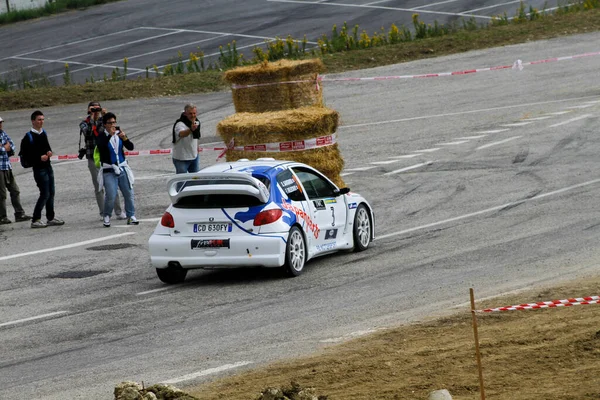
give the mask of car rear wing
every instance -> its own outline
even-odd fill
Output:
[[[240,194],[250,195],[258,199],[263,203],[267,202],[269,198],[269,191],[265,185],[259,180],[246,173],[240,172],[227,172],[221,173],[210,173],[178,174],[167,181],[168,194],[169,194],[172,204],[176,204],[182,198],[195,195],[212,194],[229,194],[233,195]]]

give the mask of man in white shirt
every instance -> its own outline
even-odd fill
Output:
[[[200,168],[199,164],[198,143],[200,136],[200,122],[197,118],[197,107],[193,104],[188,104],[184,107],[184,111],[174,125],[172,132],[172,139],[173,147],[172,152],[173,162],[177,174],[182,173],[189,173],[198,172]]]

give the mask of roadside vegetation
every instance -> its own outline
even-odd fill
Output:
[[[431,321],[386,330],[334,346],[325,347],[315,355],[255,368],[199,386],[182,389],[198,400],[219,400],[283,399],[259,395],[268,387],[287,388],[294,386],[313,389],[320,399],[335,400],[426,399],[433,390],[447,389],[454,399],[480,399],[478,372],[475,354],[475,344],[470,310],[466,307],[456,314]],[[599,399],[600,395],[600,381],[596,378],[600,363],[600,328],[598,324],[599,304],[557,308],[477,314],[484,387],[486,398],[500,400],[571,400]],[[593,278],[578,281],[554,288],[531,291],[480,302],[476,301],[476,309],[597,295],[600,288],[600,279]],[[469,294],[465,292],[465,303],[469,302]]]
[[[12,23],[46,16],[70,10],[85,8],[91,6],[118,1],[120,0],[55,0],[48,3],[43,7],[21,10],[10,10],[6,13],[0,14],[0,25]],[[10,6],[10,2],[6,3]]]
[[[0,79],[0,110],[44,107],[61,104],[85,102],[92,98],[99,101],[208,92],[225,89],[226,85],[221,78],[223,71],[234,67],[285,58],[296,59],[318,57],[322,59],[329,73],[339,72],[385,65],[485,48],[494,47],[600,30],[600,0],[581,0],[549,11],[526,8],[522,2],[513,16],[503,15],[496,17],[487,24],[478,24],[473,18],[446,25],[436,23],[426,24],[420,20],[418,14],[413,15],[411,27],[393,25],[370,34],[358,26],[350,27],[346,24],[333,27],[330,33],[321,35],[316,46],[309,46],[307,39],[279,38],[251,50],[252,56],[247,57],[237,50],[235,41],[221,46],[218,60],[207,63],[201,50],[186,56],[180,53],[173,58],[173,62],[160,69],[155,65],[146,67],[146,73],[134,78],[128,75],[128,60],[124,58],[122,66],[101,77],[90,76],[83,85],[74,83],[69,65],[65,63],[62,84],[58,85],[36,68],[19,68]],[[98,3],[110,0],[93,0]],[[92,0],[73,0],[83,2]]]

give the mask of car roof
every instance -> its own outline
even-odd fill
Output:
[[[202,169],[197,173],[201,174],[203,173],[226,172],[235,172],[256,173],[272,177],[282,170],[290,168],[292,166],[305,165],[303,164],[291,161],[286,161],[271,159],[260,159],[258,160],[241,160],[233,162],[224,162],[215,164]]]

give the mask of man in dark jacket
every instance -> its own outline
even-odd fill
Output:
[[[50,159],[52,156],[52,150],[49,143],[47,133],[43,128],[44,120],[44,115],[41,111],[37,110],[31,114],[32,128],[25,136],[21,143],[21,149],[20,156],[26,159],[27,163],[32,166],[34,179],[39,189],[40,193],[34,209],[31,226],[33,228],[44,228],[48,226],[63,225],[65,222],[55,217],[54,205],[55,189],[54,175]],[[45,206],[47,222],[41,221],[43,207]]]

